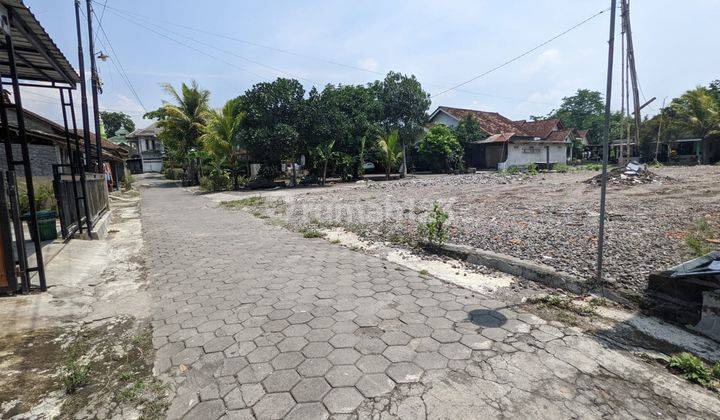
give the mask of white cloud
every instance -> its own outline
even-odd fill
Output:
[[[527,75],[531,75],[536,73],[541,70],[554,67],[562,63],[563,59],[562,55],[560,51],[556,49],[550,49],[543,52],[535,58],[535,60],[526,67],[525,66],[524,73]]]
[[[371,71],[375,71],[379,68],[379,64],[377,60],[375,58],[371,57],[367,57],[365,58],[360,60],[359,62],[359,66],[364,69],[367,70]]]

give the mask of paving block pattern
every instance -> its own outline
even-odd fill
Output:
[[[403,418],[554,417],[715,417],[720,413],[715,396],[699,391],[682,397],[667,391],[680,380],[662,371],[655,371],[578,332],[545,321],[506,304],[388,262],[317,239],[310,239],[266,224],[244,212],[221,209],[179,188],[151,188],[144,190],[142,214],[149,280],[154,289],[153,340],[156,352],[155,372],[173,381],[174,394],[168,418],[278,418],[319,419],[355,415],[371,417],[386,414]]]

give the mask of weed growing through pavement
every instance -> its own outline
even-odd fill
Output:
[[[669,360],[668,367],[680,373],[688,380],[704,386],[710,386],[713,372],[697,357],[687,352],[685,352],[672,356]]]
[[[429,214],[428,220],[425,224],[422,230],[430,243],[439,246],[443,244],[447,238],[448,229],[446,223],[449,217],[448,213],[444,211],[440,203],[439,202],[435,202],[432,209]]]
[[[587,305],[576,305],[571,297],[555,294],[550,294],[544,296],[529,298],[528,303],[537,304],[544,307],[560,309],[572,312],[578,315],[592,317],[597,315],[596,308],[603,302],[599,299],[594,298],[589,301]]]

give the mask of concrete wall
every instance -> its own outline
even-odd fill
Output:
[[[514,142],[509,144],[508,149],[508,156],[506,161],[501,164],[500,169],[505,169],[514,166],[522,166],[534,163],[541,164],[547,162],[547,147],[550,148],[550,164],[561,163],[567,163],[567,145],[563,144],[522,143]]]
[[[52,177],[52,165],[60,163],[60,155],[57,146],[41,145],[28,144],[32,172],[34,177]],[[0,170],[7,171],[8,167],[4,147],[0,147]],[[13,144],[13,158],[17,161],[22,159],[21,149],[19,144]],[[16,167],[16,174],[20,175],[24,173],[22,167]]]

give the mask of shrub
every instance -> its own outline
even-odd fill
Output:
[[[184,173],[182,169],[180,168],[166,167],[163,171],[166,179],[175,180],[179,180],[183,178],[184,177]]]
[[[450,216],[443,209],[439,202],[435,202],[429,216],[429,218],[425,226],[425,229],[427,236],[429,242],[435,245],[441,245],[445,242],[447,235],[447,227],[446,222]]]
[[[685,352],[672,356],[669,360],[668,367],[679,372],[688,380],[699,384],[705,386],[709,385],[712,373],[708,367],[697,357],[687,352]]]
[[[78,390],[80,388],[88,384],[90,379],[90,371],[88,366],[74,360],[69,362],[65,365],[64,369],[62,381],[66,393],[71,394]]]
[[[717,362],[714,366],[712,372],[713,376],[717,379],[720,380],[720,362]]]
[[[52,181],[34,179],[33,183],[35,198],[36,211],[47,210],[57,211],[57,203],[55,197]],[[20,213],[23,214],[29,212],[29,200],[27,194],[27,188],[25,182],[18,182],[18,192]]]
[[[554,164],[552,168],[556,171],[562,173],[574,172],[574,169],[572,166],[565,164]]]
[[[525,172],[526,172],[530,175],[537,175],[538,173],[538,168],[536,164],[532,163],[525,166]]]
[[[229,177],[228,173],[222,170],[212,170],[209,175],[200,179],[200,186],[203,190],[208,191],[222,191],[227,189],[231,182],[230,175]]]
[[[422,165],[436,172],[454,172],[462,170],[463,162],[463,148],[451,129],[444,125],[440,124],[432,127],[422,140],[418,144],[417,148]]]

